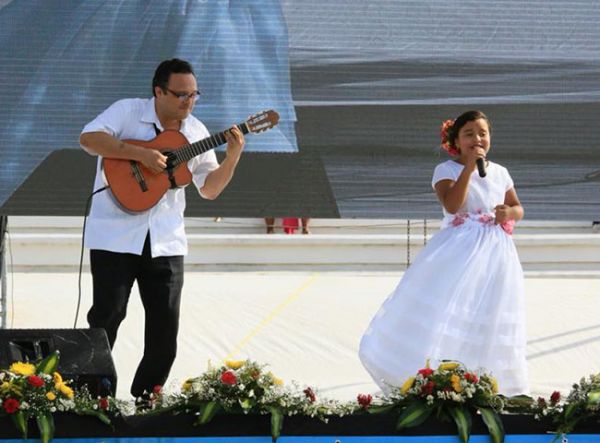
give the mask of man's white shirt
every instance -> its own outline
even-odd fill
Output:
[[[183,188],[168,190],[158,203],[149,210],[139,213],[126,212],[121,208],[113,197],[109,189],[94,195],[86,229],[84,245],[88,248],[141,255],[147,233],[151,234],[151,257],[185,255],[188,249],[184,225],[185,193]],[[149,99],[125,99],[117,101],[84,127],[81,133],[96,132],[105,132],[121,140],[150,140],[156,137],[155,125],[161,132],[163,129],[155,111],[154,98]],[[210,150],[188,161],[188,168],[192,173],[194,186],[199,190],[203,185],[208,174],[219,166],[214,151]],[[191,114],[182,121],[180,131],[191,144],[210,135],[205,126]],[[94,191],[108,185],[101,167],[102,158],[98,155]],[[82,149],[93,155],[97,155],[82,144]]]

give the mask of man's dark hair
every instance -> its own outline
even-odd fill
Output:
[[[163,61],[157,68],[154,75],[152,83],[152,92],[155,97],[155,87],[157,86],[164,90],[167,86],[171,74],[175,73],[180,74],[191,74],[196,76],[190,63],[180,59],[175,58]]]

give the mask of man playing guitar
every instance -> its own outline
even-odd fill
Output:
[[[93,281],[93,304],[88,314],[89,326],[106,329],[111,349],[115,342],[119,325],[125,317],[131,288],[136,280],[145,312],[145,326],[144,353],[135,375],[131,388],[131,394],[143,403],[156,385],[164,385],[176,355],[180,300],[183,282],[183,256],[188,252],[184,223],[185,193],[182,187],[173,186],[165,192],[155,205],[141,212],[128,212],[113,198],[111,189],[96,195],[91,208],[84,245],[90,249],[90,262]],[[123,160],[150,176],[167,173],[170,168],[168,155],[159,150],[141,146],[123,140],[152,140],[164,131],[177,131],[192,143],[210,136],[204,125],[190,113],[200,94],[192,67],[188,62],[178,59],[162,61],[156,70],[152,83],[153,97],[149,99],[125,99],[117,101],[85,126],[80,137],[81,147],[92,155],[99,156],[94,188],[99,189],[106,185],[103,161]],[[245,143],[243,132],[235,126],[223,133],[227,146],[225,158],[219,166],[214,151],[209,150],[191,159],[184,165],[189,170],[194,184],[203,198],[214,200],[231,181]]]

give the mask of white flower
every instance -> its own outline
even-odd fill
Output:
[[[20,409],[25,410],[29,409],[30,405],[25,401],[22,401],[20,405]]]
[[[464,402],[464,398],[459,394],[454,392],[450,392],[451,399],[454,401],[459,402]]]
[[[243,391],[245,389],[245,385],[241,383],[238,385],[238,386],[241,391]]]
[[[254,397],[255,393],[254,393],[253,389],[251,389],[248,394],[249,397]]]

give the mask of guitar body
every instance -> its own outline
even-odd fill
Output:
[[[188,168],[186,162],[179,164],[172,169],[172,179],[170,179],[167,171],[157,174],[144,167],[141,163],[129,160],[104,158],[102,164],[106,178],[115,199],[122,208],[130,212],[143,212],[153,207],[172,186],[172,180],[180,187],[187,185],[192,181],[192,175]],[[130,140],[124,142],[150,149],[154,149],[164,152],[175,152],[181,147],[189,144],[185,136],[178,131],[172,130],[166,130],[150,141]]]

